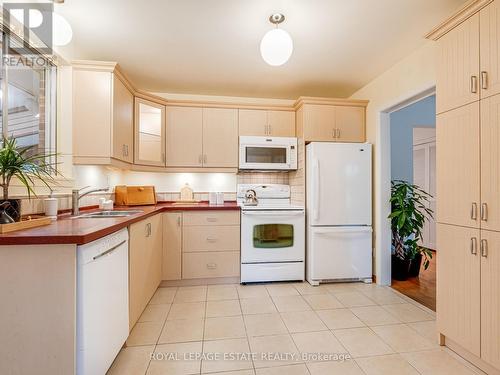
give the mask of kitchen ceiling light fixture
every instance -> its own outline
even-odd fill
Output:
[[[293,49],[293,41],[289,33],[277,26],[285,20],[285,15],[276,12],[269,17],[269,21],[277,27],[267,32],[262,39],[260,45],[260,49],[261,55],[265,62],[272,66],[280,66],[286,63],[292,55]]]

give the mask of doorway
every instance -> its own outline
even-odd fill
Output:
[[[390,130],[390,150],[391,180],[401,180],[418,186],[432,196],[425,206],[435,212],[436,208],[435,191],[436,142],[435,125],[436,114],[435,95],[429,95],[389,114]],[[423,229],[423,239],[419,241],[419,245],[431,250],[432,259],[427,269],[421,267],[418,277],[411,277],[404,281],[392,280],[392,287],[402,293],[435,311],[436,299],[436,225],[433,218],[429,218]]]

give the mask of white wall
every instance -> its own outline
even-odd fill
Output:
[[[425,41],[421,47],[389,69],[352,95],[352,99],[366,99],[370,101],[367,108],[367,141],[374,144],[374,219],[375,239],[374,268],[378,283],[385,284],[390,284],[390,248],[391,242],[390,223],[387,217],[390,212],[390,206],[388,201],[390,194],[390,140],[389,113],[403,103],[408,101],[424,92],[432,90],[436,81],[436,45],[430,41]]]

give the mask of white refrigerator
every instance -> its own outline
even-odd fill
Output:
[[[372,145],[364,143],[336,143],[314,142],[306,145],[306,198],[307,240],[306,263],[306,278],[310,284],[316,285],[324,281],[342,281],[361,280],[371,283],[372,277],[372,168],[371,160]]]

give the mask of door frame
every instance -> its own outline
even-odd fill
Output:
[[[384,105],[383,109],[378,111],[379,122],[376,131],[376,140],[374,152],[374,197],[374,222],[378,224],[375,227],[375,258],[374,265],[377,285],[391,285],[391,229],[389,217],[391,210],[389,201],[390,197],[391,179],[391,149],[390,126],[390,114],[417,102],[436,93],[435,83],[431,86],[410,92],[403,96],[395,99]]]

